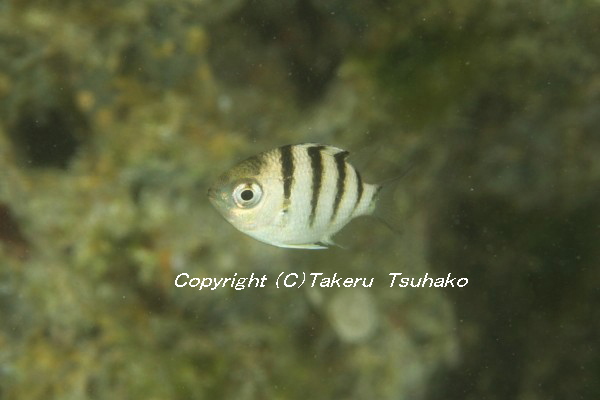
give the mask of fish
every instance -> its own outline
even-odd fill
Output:
[[[373,184],[363,181],[360,172],[348,162],[349,152],[338,147],[313,143],[286,145],[266,151],[242,161],[218,177],[208,190],[208,198],[217,211],[232,225],[241,232],[262,242],[279,247],[295,249],[324,249],[336,244],[331,238],[352,220],[360,216],[371,215],[376,208],[383,184]]]

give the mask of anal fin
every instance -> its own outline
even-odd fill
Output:
[[[328,247],[322,243],[318,242],[317,243],[305,244],[300,244],[296,245],[290,244],[277,244],[278,247],[287,248],[297,249],[316,250],[323,249],[327,249]]]

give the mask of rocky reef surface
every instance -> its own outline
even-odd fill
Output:
[[[594,0],[567,3],[551,0],[534,3],[514,0],[475,1],[205,0],[158,1],[0,0],[0,399],[208,398],[213,399],[590,399],[598,397],[600,300],[600,3]],[[342,247],[323,251],[293,251],[267,246],[241,234],[219,217],[206,199],[206,189],[215,176],[243,158],[283,144],[309,141],[332,144],[372,158],[365,163],[367,181],[387,179],[409,164],[413,166],[396,193],[396,218],[403,222],[399,233],[369,219],[355,221],[339,234]],[[375,279],[370,288],[307,287],[278,289],[274,283],[280,272]],[[265,288],[201,290],[174,286],[175,277],[184,272],[194,277],[268,276]],[[412,277],[467,277],[470,283],[462,288],[390,288],[390,272]]]

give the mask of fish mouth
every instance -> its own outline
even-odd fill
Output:
[[[207,196],[211,202],[216,204],[216,203],[225,201],[225,197],[223,193],[214,186],[212,186],[208,188],[207,192]]]
[[[222,215],[228,220],[230,219],[229,215],[230,213],[226,206],[225,195],[220,191],[214,187],[211,186],[207,192],[207,196],[209,200],[216,209]]]
[[[217,196],[216,191],[213,186],[212,188],[212,186],[208,188],[207,193],[207,197],[211,200],[216,199]]]
[[[207,196],[210,203],[222,214],[222,210],[221,212],[222,207],[220,203],[221,203],[221,199],[219,195],[219,193],[214,187],[210,187],[207,192]]]

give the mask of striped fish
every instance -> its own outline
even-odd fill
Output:
[[[217,210],[238,230],[260,241],[279,247],[303,249],[323,249],[333,244],[331,237],[355,217],[372,214],[381,186],[364,182],[356,169],[347,162],[348,152],[335,147],[311,143],[294,145],[288,145],[267,151],[247,159],[221,175],[208,191],[208,197]]]

